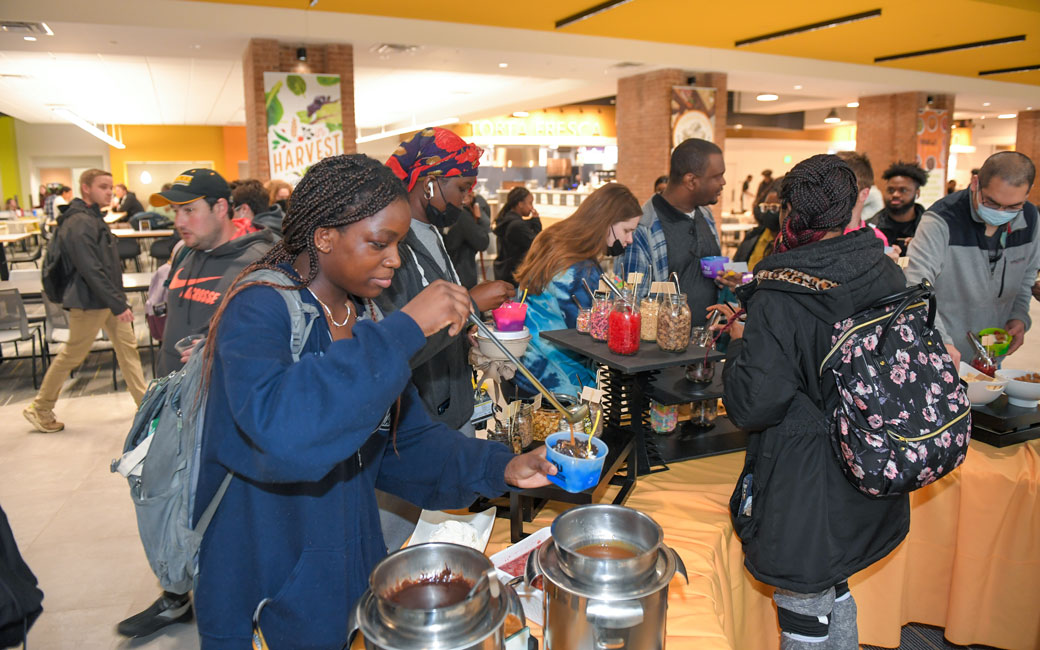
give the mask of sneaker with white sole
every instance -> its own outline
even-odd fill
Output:
[[[117,627],[117,631],[120,635],[131,638],[148,636],[173,623],[187,622],[193,619],[193,613],[189,595],[184,593],[180,595],[165,591],[153,604],[143,611],[120,622]]]
[[[63,430],[65,425],[61,422],[57,421],[53,410],[47,409],[40,409],[33,403],[23,410],[23,415],[33,426],[36,431],[44,433],[51,433]]]

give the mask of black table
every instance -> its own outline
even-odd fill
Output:
[[[691,346],[683,353],[664,352],[654,343],[642,342],[636,355],[625,356],[611,353],[605,342],[597,341],[574,329],[539,332],[542,338],[591,359],[606,368],[603,384],[605,425],[615,429],[629,430],[634,438],[638,475],[667,470],[667,462],[657,444],[657,437],[652,434],[649,423],[649,385],[660,372],[671,367],[681,369],[692,363],[704,360],[719,361],[725,356],[715,351],[708,352],[702,347]]]
[[[986,405],[972,407],[972,438],[996,447],[1003,447],[1035,439],[1040,438],[1040,408],[1035,407],[1029,408],[1010,405],[1006,394]]]

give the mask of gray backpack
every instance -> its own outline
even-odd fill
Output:
[[[183,369],[152,382],[140,405],[125,443],[122,457],[112,461],[111,470],[127,478],[135,507],[140,535],[149,564],[165,590],[176,593],[186,593],[191,590],[197,563],[197,552],[204,533],[232,478],[230,471],[224,478],[217,492],[202,512],[196,527],[191,525],[197,508],[196,493],[200,468],[206,395],[202,390],[203,346],[198,346]],[[298,361],[314,321],[319,315],[316,307],[303,303],[297,291],[278,289],[289,311],[291,326],[291,348],[293,360]],[[264,281],[282,285],[287,283],[286,275],[275,271],[263,269],[249,274],[240,283]]]

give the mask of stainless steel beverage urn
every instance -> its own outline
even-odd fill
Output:
[[[524,580],[529,584],[540,574],[544,579],[544,650],[659,650],[665,647],[668,586],[676,570],[687,579],[685,567],[676,552],[663,544],[663,534],[659,525],[647,515],[626,507],[611,505],[589,505],[575,508],[557,517],[552,525],[552,539],[529,555]]]
[[[508,613],[519,618],[521,628],[526,625],[520,601],[512,587],[500,583],[490,560],[476,550],[455,544],[431,543],[407,547],[386,557],[374,568],[369,580],[369,589],[362,595],[350,617],[349,628],[351,637],[360,629],[367,650],[505,650],[505,621]],[[403,591],[411,586],[429,584],[439,587],[449,582],[455,591],[452,598],[424,598],[419,602],[402,597]],[[477,589],[467,594],[475,584]],[[444,591],[433,590],[443,596]]]

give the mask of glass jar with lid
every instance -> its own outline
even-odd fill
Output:
[[[638,305],[635,300],[634,293],[626,288],[614,302],[608,321],[608,347],[611,352],[622,355],[632,355],[638,352],[640,343],[641,325],[641,319]]]
[[[640,337],[642,341],[653,342],[656,340],[658,325],[658,316],[661,305],[661,300],[660,295],[649,295],[640,301],[641,331]]]
[[[590,319],[590,327],[589,332],[593,339],[600,341],[606,341],[608,333],[608,323],[612,305],[609,294],[602,292],[595,292],[594,299]]]
[[[660,349],[664,351],[682,353],[687,349],[691,336],[691,313],[686,299],[686,295],[681,293],[676,293],[667,295],[667,301],[662,305],[658,315],[657,342]]]

